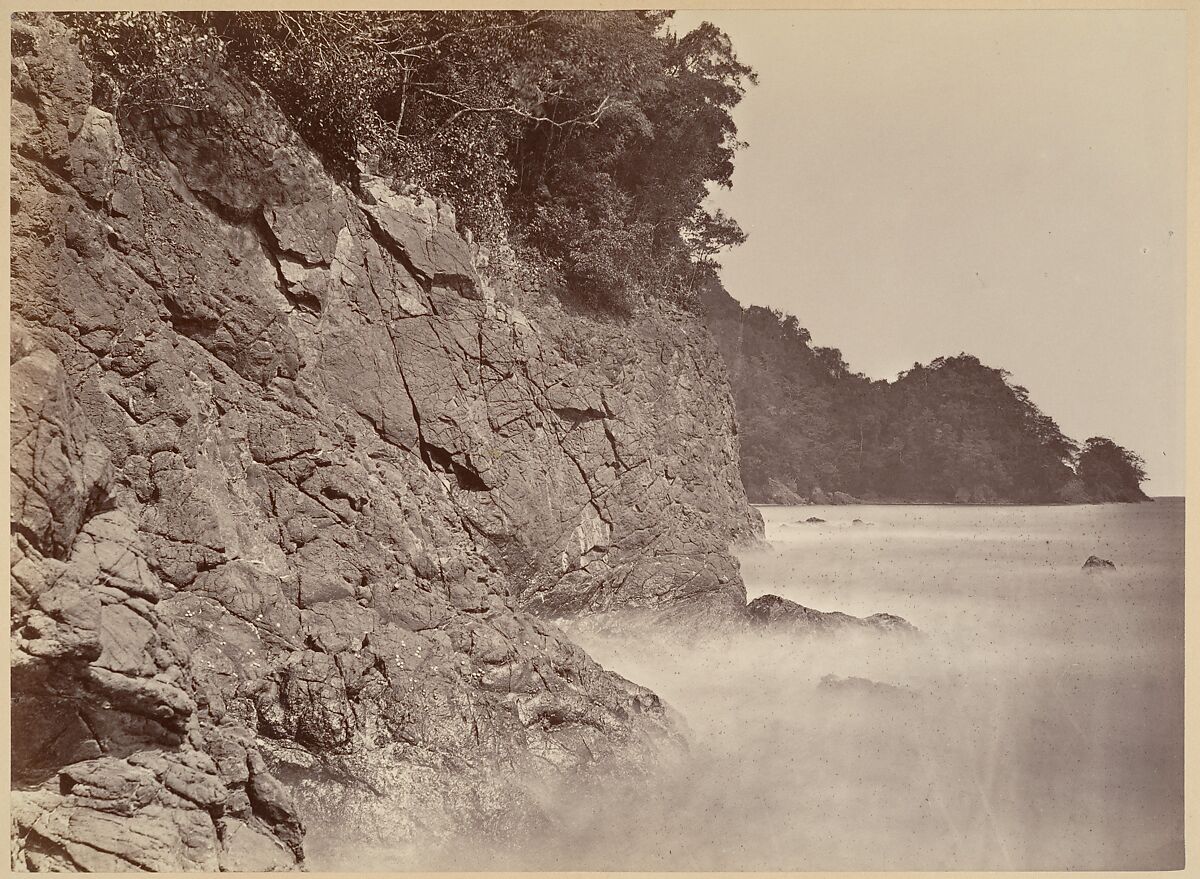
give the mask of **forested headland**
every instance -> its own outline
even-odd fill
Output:
[[[795,316],[759,306],[741,307],[719,283],[708,283],[704,294],[706,319],[729,366],[741,433],[742,477],[751,501],[784,503],[871,500],[894,502],[1024,503],[1132,502],[1148,499],[1139,486],[1146,476],[1142,458],[1105,437],[1090,437],[1082,446],[1065,435],[1051,416],[1042,412],[1006,370],[990,367],[966,353],[915,364],[892,381],[872,380],[852,370],[837,348],[816,346]]]

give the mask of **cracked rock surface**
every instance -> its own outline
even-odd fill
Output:
[[[270,775],[247,726],[236,718],[197,709],[200,690],[190,672],[190,648],[175,632],[163,603],[171,594],[149,563],[133,521],[115,504],[112,459],[76,401],[61,362],[18,321],[13,324],[11,364],[12,493],[11,642],[14,867],[51,870],[261,870],[293,867],[301,860],[303,832],[288,795]]]
[[[726,375],[711,339],[693,318],[659,309],[632,323],[573,314],[552,303],[517,308],[489,290],[448,206],[394,191],[384,180],[366,177],[356,192],[334,183],[267,97],[252,85],[215,72],[204,112],[168,108],[122,125],[92,104],[92,78],[65,29],[50,15],[14,19],[12,79],[12,348],[14,863],[22,869],[292,869],[303,857],[301,820],[335,820],[367,832],[425,833],[425,815],[472,815],[499,834],[537,809],[505,775],[564,774],[602,765],[637,771],[678,737],[656,695],[599,667],[552,623],[554,616],[631,607],[744,615],[745,594],[729,544],[762,531],[740,488],[735,420]],[[370,803],[391,796],[392,823],[376,826]]]

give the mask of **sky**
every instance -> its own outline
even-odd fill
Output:
[[[774,307],[796,315],[818,345],[839,347],[853,370],[888,380],[915,363],[965,351],[1003,369],[1074,439],[1105,435],[1146,459],[1151,496],[1183,494],[1185,458],[1186,36],[1184,13],[1167,11],[829,11],[692,10],[675,13],[677,30],[711,20],[729,34],[739,58],[760,77],[734,112],[740,138],[750,145],[738,154],[732,190],[716,190],[710,201],[735,217],[750,235],[746,244],[721,256],[724,285],[740,302]]]

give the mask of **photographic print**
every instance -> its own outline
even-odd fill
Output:
[[[88,11],[14,13],[10,17],[10,863],[15,871],[904,871],[1173,870],[1183,869],[1187,17],[1182,10],[465,9]]]

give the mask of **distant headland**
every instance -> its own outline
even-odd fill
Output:
[[[704,291],[705,320],[729,368],[740,431],[741,471],[748,498],[754,503],[1008,503],[1027,504],[1134,502],[1150,500],[1140,487],[1147,475],[1140,456],[1103,436],[1090,437],[1082,445],[1063,434],[1057,423],[1034,404],[1025,388],[1011,382],[1008,372],[987,366],[967,353],[915,365],[892,381],[874,380],[851,370],[837,348],[812,346],[810,333],[793,316],[759,306],[743,307],[715,280]]]

